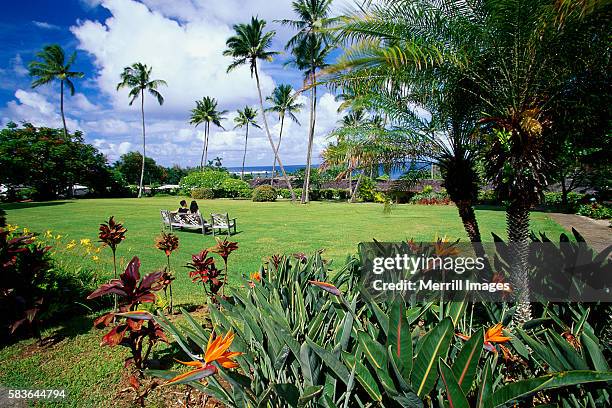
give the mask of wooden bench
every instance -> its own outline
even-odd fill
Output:
[[[199,212],[194,214],[190,213],[176,213],[166,210],[160,210],[162,221],[165,228],[169,228],[172,232],[175,228],[182,229],[201,229],[202,234],[206,234],[211,227],[209,223],[205,220]]]
[[[223,230],[227,230],[227,235],[232,235],[232,228],[234,233],[237,233],[236,226],[236,218],[231,218],[230,220],[228,213],[219,214],[211,213],[211,222],[210,227],[214,237],[216,234],[216,230],[219,230],[220,233],[222,229]]]

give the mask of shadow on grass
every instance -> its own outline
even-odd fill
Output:
[[[49,201],[47,202],[25,202],[5,203],[0,205],[1,209],[8,210],[31,208],[54,206],[62,205],[71,203],[71,201]]]

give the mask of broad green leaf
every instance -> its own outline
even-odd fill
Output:
[[[548,331],[553,340],[561,351],[562,355],[563,355],[570,365],[570,369],[579,370],[588,370],[588,366],[586,362],[578,352],[572,347],[568,341],[564,339],[558,334],[551,330]]]
[[[491,406],[490,396],[492,392],[491,366],[488,362],[485,362],[485,366],[478,389],[478,394],[476,404],[476,408],[490,408]]]
[[[533,352],[539,356],[541,360],[547,364],[555,371],[563,371],[565,365],[557,357],[550,348],[542,344],[542,343],[528,335],[523,331],[521,329],[517,329],[517,331],[522,338],[533,351]]]
[[[308,344],[309,343],[303,343],[301,346],[299,356],[298,356],[302,374],[304,378],[304,382],[308,385],[314,385],[317,381],[320,370],[320,361],[318,360],[317,356]]]
[[[355,366],[355,374],[358,381],[371,398],[375,401],[382,401],[382,395],[375,379],[365,365],[358,361],[353,354],[342,352],[342,359],[351,371]]]
[[[466,307],[466,303],[463,299],[463,301],[453,301],[449,302],[448,307],[446,311],[446,316],[451,318],[453,325],[456,326],[459,320],[464,313],[465,305]]]
[[[492,405],[496,407],[538,391],[542,390],[595,382],[612,381],[612,372],[602,372],[583,370],[576,370],[574,371],[560,372],[532,379],[524,380],[506,385],[495,391],[491,397]]]
[[[466,394],[471,390],[476,373],[476,371],[483,346],[484,338],[484,331],[482,328],[470,338],[463,346],[456,358],[452,366],[452,370],[464,394]]]
[[[318,385],[316,386],[308,386],[304,388],[304,390],[298,400],[298,407],[303,407],[307,405],[310,401],[317,397],[322,393],[323,389],[323,385]]]
[[[274,384],[274,390],[280,398],[284,402],[289,406],[294,407],[298,407],[298,401],[300,396],[298,388],[294,384],[290,383],[284,383],[282,384]]]
[[[346,367],[340,362],[332,352],[323,348],[308,338],[305,339],[308,344],[315,352],[318,355],[325,365],[329,367],[333,371],[337,378],[341,381],[346,385],[349,378],[350,374]]]
[[[413,356],[412,345],[412,340],[408,322],[406,318],[404,302],[400,297],[391,305],[389,313],[389,325],[387,346],[391,346],[393,352],[397,358],[398,367],[404,378],[408,379],[412,368],[412,360]]]
[[[583,332],[580,337],[583,345],[589,357],[594,369],[598,371],[609,371],[610,369],[607,362],[605,357],[600,349],[599,345],[587,335]]]
[[[467,400],[451,368],[440,358],[439,363],[440,376],[446,390],[446,397],[450,408],[470,408]]]
[[[358,337],[359,343],[367,358],[370,362],[374,368],[380,369],[382,368],[386,369],[387,362],[385,348],[377,341],[371,338],[370,335],[364,332],[358,332]]]
[[[398,366],[397,356],[393,353],[393,346],[390,345],[388,348],[388,353],[390,365],[397,381],[399,383],[400,387],[403,391],[409,392],[413,391],[407,381],[409,381],[409,377],[404,378],[403,375]]]
[[[438,358],[447,354],[449,346],[453,333],[453,326],[450,318],[445,318],[435,327],[429,332],[413,362],[413,369],[411,375],[411,385],[421,399],[433,389],[437,375],[436,365]]]

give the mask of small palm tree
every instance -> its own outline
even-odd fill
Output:
[[[72,79],[77,78],[83,78],[84,73],[70,70],[76,58],[76,51],[66,60],[64,51],[58,44],[45,46],[42,51],[35,54],[42,61],[32,61],[29,65],[29,75],[36,78],[31,85],[33,89],[41,85],[47,84],[55,80],[60,80],[60,106],[65,138],[68,134],[64,112],[64,85],[68,87],[71,95],[74,95],[75,89]]]
[[[263,104],[263,100],[257,64],[258,60],[270,61],[278,52],[268,51],[276,31],[264,32],[266,22],[253,16],[249,24],[240,24],[234,25],[235,35],[229,38],[226,43],[227,48],[223,54],[232,57],[233,61],[228,67],[227,71],[229,72],[243,65],[248,64],[250,68],[251,76],[255,76],[264,126],[269,142],[291,194],[293,202],[295,199],[295,194],[273,141],[269,128]]]
[[[221,128],[224,129],[221,123],[227,111],[217,111],[217,99],[207,96],[200,101],[196,101],[196,107],[191,111],[192,113],[190,123],[195,125],[196,127],[200,124],[205,123],[203,146],[200,165],[200,169],[203,169],[204,163],[208,163],[207,158],[208,144],[210,129],[210,124],[212,123]]]
[[[247,148],[249,128],[249,124],[250,125],[257,128],[261,128],[256,121],[257,114],[257,110],[247,106],[242,110],[243,111],[238,110],[238,115],[234,120],[236,124],[234,129],[239,128],[246,127],[245,142],[241,173],[241,181],[244,177],[244,171]]]
[[[168,84],[163,80],[155,80],[151,79],[152,68],[142,63],[138,62],[124,68],[121,74],[121,82],[118,83],[116,89],[129,88],[130,103],[130,107],[139,96],[141,101],[142,133],[143,149],[141,173],[139,187],[138,198],[142,197],[144,173],[146,153],[146,135],[144,105],[145,91],[155,98],[160,105],[163,105],[164,99],[160,92],[156,89],[160,86]]]
[[[274,112],[278,114],[280,122],[279,140],[276,149],[277,154],[279,151],[283,133],[284,121],[286,114],[292,120],[300,126],[300,122],[294,114],[299,112],[304,106],[304,104],[295,102],[297,95],[289,84],[281,84],[274,89],[271,96],[267,97],[266,100],[271,103],[270,107],[265,110],[268,112]],[[272,186],[274,182],[276,162],[276,157],[274,158],[271,181]]]

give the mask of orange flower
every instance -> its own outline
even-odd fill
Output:
[[[252,281],[256,281],[261,282],[261,276],[259,272],[254,272],[250,274],[250,278]]]
[[[493,343],[504,343],[512,339],[511,338],[503,335],[503,326],[501,322],[489,328],[486,332],[484,336],[483,347],[490,352],[497,353],[497,349],[495,347]],[[469,340],[471,337],[460,333],[455,334],[460,338],[464,340]]]
[[[503,343],[511,340],[511,338],[503,335],[503,330],[504,328],[501,322],[486,330],[484,341],[494,343]]]
[[[175,360],[182,364],[191,367],[197,367],[197,369],[181,374],[167,381],[164,385],[179,384],[203,379],[217,372],[217,367],[211,363],[216,362],[223,367],[229,369],[238,367],[238,364],[232,359],[244,353],[238,352],[230,352],[228,350],[232,343],[234,338],[234,333],[230,330],[225,336],[214,336],[211,332],[203,360],[199,357],[194,356],[197,360],[186,362]]]

